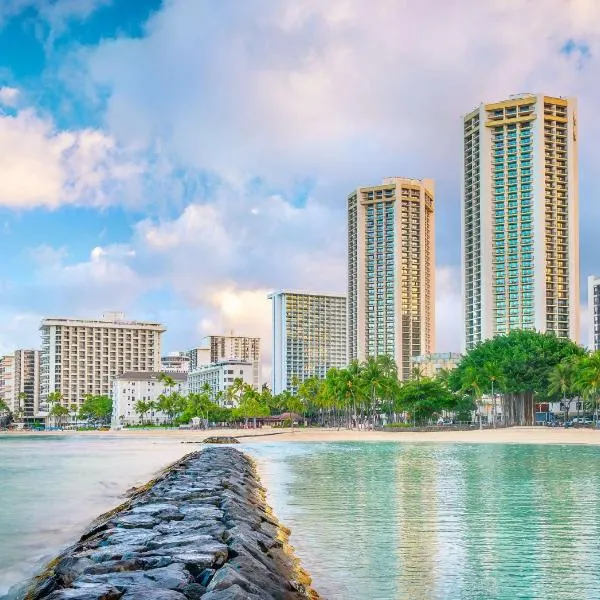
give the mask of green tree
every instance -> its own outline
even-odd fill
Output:
[[[112,400],[109,396],[88,394],[85,396],[78,415],[79,419],[96,424],[108,425],[112,414]]]
[[[402,385],[400,389],[396,400],[399,410],[407,412],[415,423],[422,423],[434,418],[442,415],[443,411],[453,411],[456,407],[456,399],[453,393],[449,390],[437,379],[425,377],[420,377],[422,378],[409,380]]]
[[[140,400],[135,403],[134,408],[135,412],[140,416],[141,424],[144,425],[144,419],[146,414],[151,410],[150,403],[142,400]]]
[[[576,392],[577,378],[577,368],[578,362],[572,359],[566,359],[554,366],[549,374],[548,383],[548,395],[553,398],[560,399],[564,407],[565,416],[565,420],[568,420],[571,400],[572,395]]]
[[[600,390],[600,350],[589,355],[579,359],[576,369],[577,385],[590,404],[594,412],[594,417],[597,422],[598,418],[598,393]]]

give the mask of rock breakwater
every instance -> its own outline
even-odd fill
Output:
[[[252,461],[239,451],[229,447],[210,447],[186,456],[144,487],[135,491],[126,503],[95,521],[78,542],[53,561],[28,587],[13,596],[27,600],[276,600],[296,600],[319,597],[310,587],[310,579],[300,566],[287,542],[289,531],[279,524],[268,507]]]

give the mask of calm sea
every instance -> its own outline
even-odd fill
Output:
[[[240,446],[257,459],[276,515],[293,530],[292,542],[320,593],[329,599],[483,600],[502,599],[584,600],[600,598],[600,448],[575,446],[359,443],[295,444],[269,443]],[[171,441],[114,437],[35,438],[0,438],[0,594],[73,539],[94,516],[118,503],[124,489],[148,479],[154,471],[194,448]]]

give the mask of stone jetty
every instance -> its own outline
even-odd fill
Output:
[[[232,447],[216,446],[187,455],[145,486],[135,491],[126,503],[96,520],[77,542],[49,565],[27,588],[14,595],[25,600],[257,600],[296,600],[319,597],[310,587],[310,578],[301,568],[287,541],[289,533],[274,517],[265,500],[265,490],[261,487],[252,460]]]

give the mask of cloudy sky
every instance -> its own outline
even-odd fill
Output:
[[[481,102],[532,91],[579,98],[582,303],[585,276],[600,269],[597,228],[600,211],[596,180],[600,155],[600,61],[600,4],[595,0],[419,0],[135,0],[1,0],[0,11],[0,352],[39,344],[39,319],[49,315],[94,317],[108,310],[123,310],[131,318],[158,319],[166,324],[165,351],[191,348],[206,334],[231,330],[241,334],[270,335],[269,290],[286,287],[328,291],[345,290],[345,197],[356,186],[376,184],[385,176],[433,177],[436,181],[437,241],[437,350],[459,350],[461,335],[460,282],[460,197],[461,116]]]

